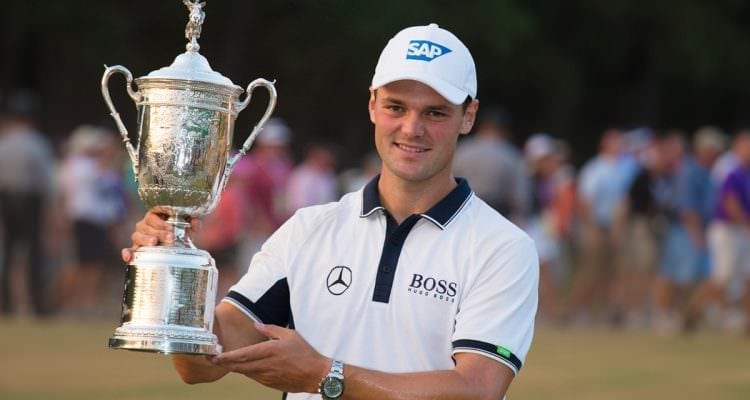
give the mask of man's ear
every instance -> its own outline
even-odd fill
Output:
[[[464,114],[462,123],[461,128],[459,132],[462,135],[466,135],[471,131],[476,119],[476,117],[479,105],[479,100],[475,99],[468,106]]]
[[[370,95],[368,103],[368,109],[370,117],[371,122],[375,124],[374,112],[376,97],[376,90],[375,90],[371,88],[368,90],[370,91]]]

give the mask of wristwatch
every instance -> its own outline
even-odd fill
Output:
[[[319,386],[319,393],[321,394],[323,399],[330,400],[335,400],[340,399],[343,394],[344,388],[344,379],[343,370],[344,366],[343,362],[334,359],[329,373],[324,377]]]

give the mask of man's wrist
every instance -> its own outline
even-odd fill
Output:
[[[333,359],[323,356],[322,356],[319,361],[315,363],[315,372],[313,375],[313,381],[311,382],[311,386],[308,392],[311,393],[320,393],[320,383],[323,381],[330,371]]]
[[[339,400],[343,395],[345,386],[344,383],[344,363],[333,358],[330,369],[326,376],[320,381],[319,388],[319,392],[322,398],[328,400]]]

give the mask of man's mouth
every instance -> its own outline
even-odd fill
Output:
[[[414,153],[420,153],[428,151],[429,149],[421,147],[411,146],[399,143],[395,143],[396,146],[400,149],[407,152]]]

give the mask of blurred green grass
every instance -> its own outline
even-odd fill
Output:
[[[724,399],[729,400],[750,399],[750,339],[741,337],[706,333],[688,337],[665,338],[643,333],[629,333],[604,330],[563,330],[543,328],[538,329],[532,350],[521,373],[512,386],[509,398],[514,400],[621,399]],[[241,376],[229,376],[216,383],[190,386],[182,383],[172,369],[169,357],[142,353],[108,350],[105,343],[117,324],[100,322],[5,320],[0,319],[0,399],[11,400],[86,399],[280,399],[280,393],[265,388]]]

